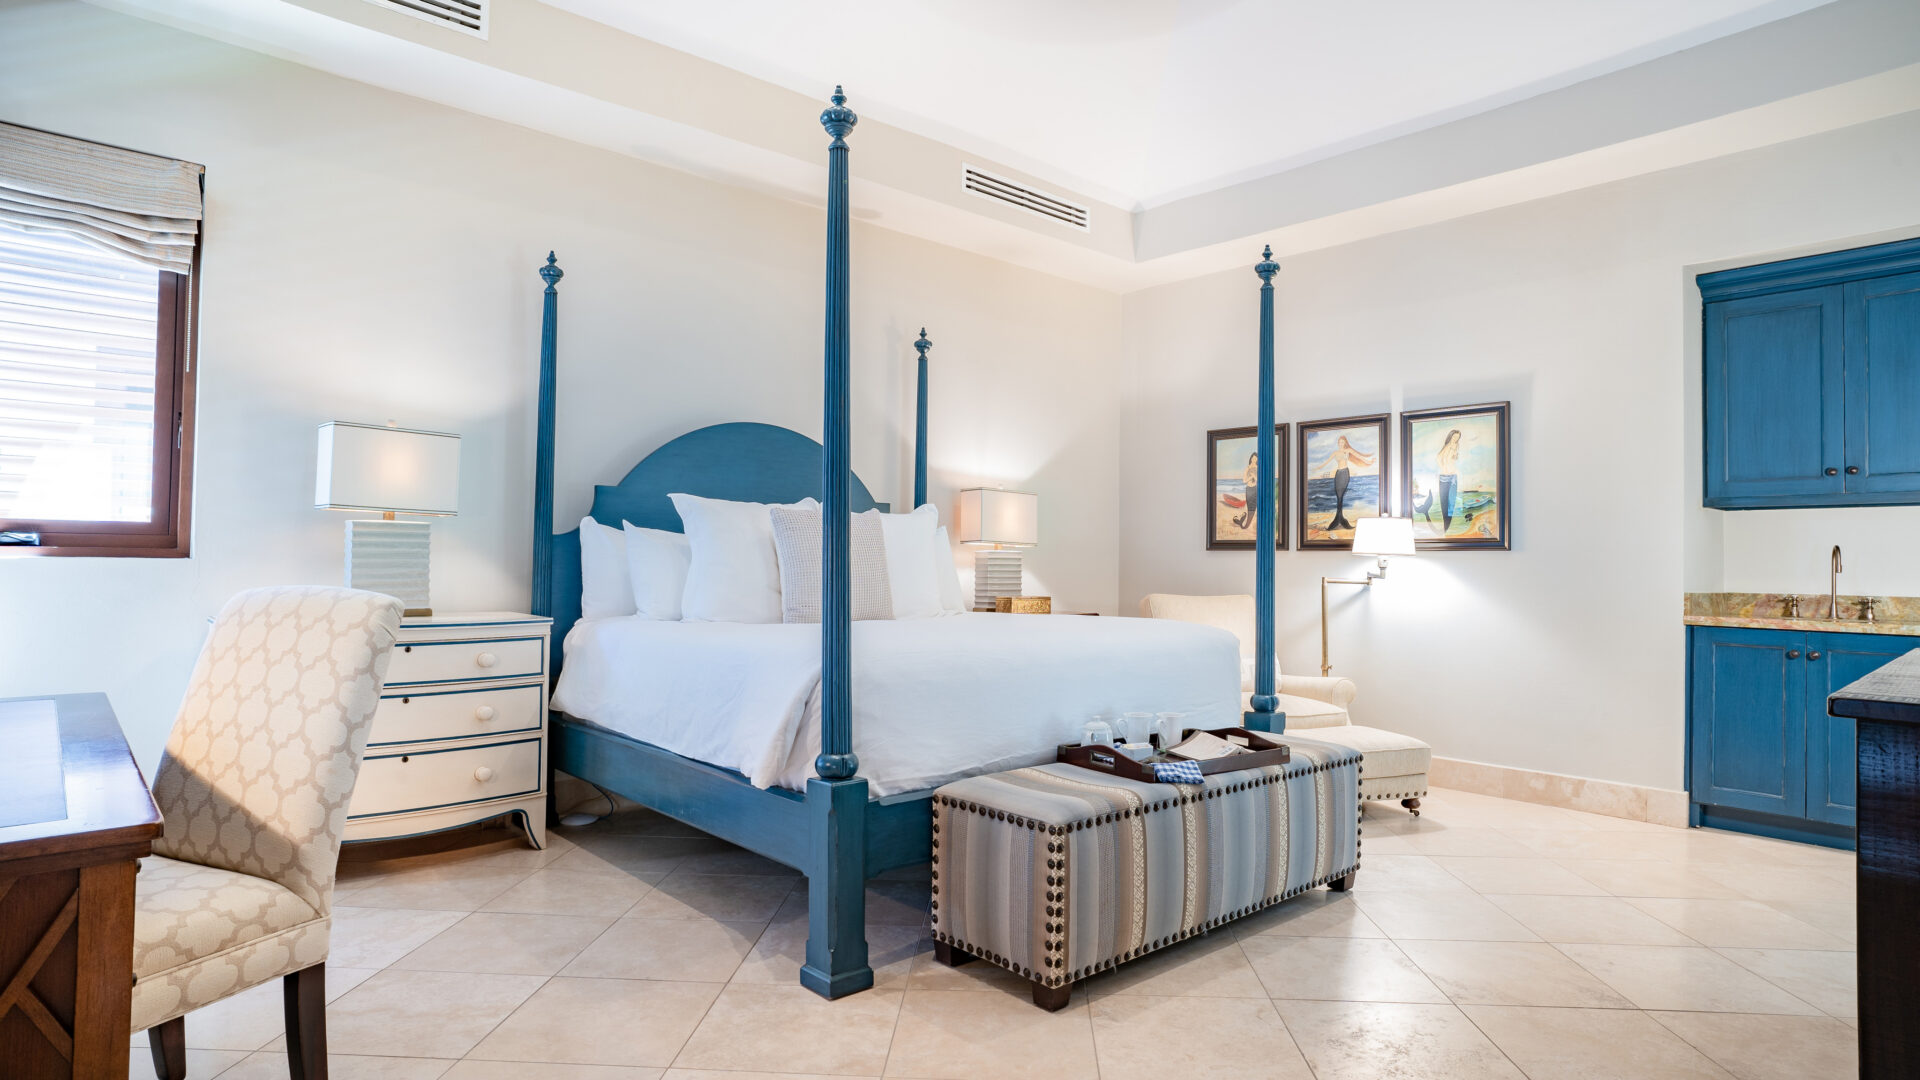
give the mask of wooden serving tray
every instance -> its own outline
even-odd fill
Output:
[[[1233,736],[1246,740],[1252,752],[1197,762],[1203,775],[1245,770],[1290,763],[1291,754],[1288,745],[1273,740],[1268,733],[1255,732],[1241,727],[1203,729],[1223,739]],[[1110,745],[1058,744],[1056,752],[1056,761],[1144,783],[1159,782],[1149,763],[1137,762]]]

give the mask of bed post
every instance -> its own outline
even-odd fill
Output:
[[[931,345],[924,326],[914,346],[918,353],[917,402],[913,508],[916,509],[927,503],[928,366],[927,355]]]
[[[1280,270],[1268,245],[1254,271],[1262,279],[1260,303],[1257,445],[1259,449],[1256,477],[1259,498],[1256,513],[1256,572],[1255,687],[1243,726],[1256,731],[1284,730],[1284,714],[1276,717],[1274,580],[1277,517],[1275,451],[1272,441],[1275,424],[1274,375],[1274,296],[1272,278]]]
[[[810,820],[809,933],[801,983],[822,996],[834,998],[869,988],[873,982],[864,933],[865,825],[868,791],[852,747],[851,714],[850,448],[849,203],[846,136],[858,121],[838,86],[820,120],[830,137],[828,186],[822,502],[823,546],[821,749],[806,796]]]
[[[532,557],[532,595],[529,611],[535,615],[552,616],[552,572],[555,415],[556,377],[557,283],[564,275],[551,251],[545,264],[538,271],[545,284],[542,322],[538,401]]]

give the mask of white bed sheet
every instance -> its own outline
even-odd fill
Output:
[[[1169,620],[969,613],[959,617],[857,622],[853,625],[853,742],[863,776],[875,797],[932,787],[960,777],[1052,760],[1056,743],[1076,740],[1087,717],[1133,711],[1186,713],[1192,726],[1218,727],[1240,723],[1239,642],[1227,631]],[[581,621],[568,633],[554,709],[690,758],[740,771],[756,786],[804,789],[819,751],[820,634],[818,625],[663,622],[635,616]]]

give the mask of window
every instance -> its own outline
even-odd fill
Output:
[[[36,550],[48,554],[180,556],[186,554],[190,476],[192,287],[188,276],[155,268],[63,233],[27,233],[0,226],[0,530],[12,535],[2,551]]]
[[[193,336],[198,254],[199,167],[0,124],[0,190],[0,554],[180,557],[188,554],[194,394]]]

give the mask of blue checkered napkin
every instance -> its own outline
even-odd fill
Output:
[[[1152,764],[1156,781],[1166,783],[1199,785],[1204,783],[1204,776],[1198,761],[1156,762]]]

